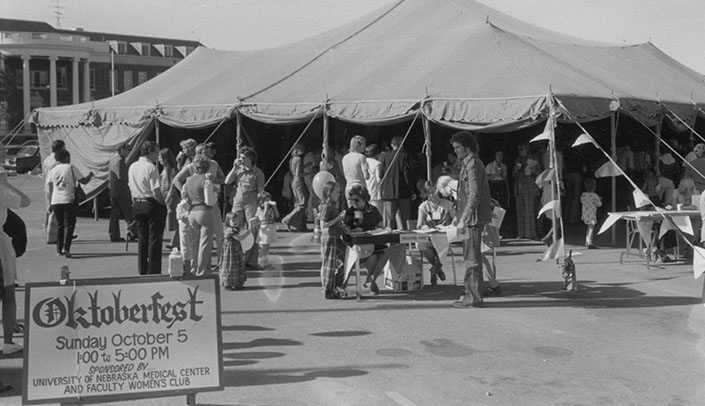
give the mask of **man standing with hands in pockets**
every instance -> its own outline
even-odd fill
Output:
[[[491,221],[492,213],[489,184],[484,165],[478,156],[478,145],[474,137],[471,133],[463,131],[454,134],[451,138],[451,143],[458,159],[462,162],[458,185],[458,194],[454,219],[454,224],[459,230],[466,229],[469,237],[463,241],[463,256],[466,269],[464,280],[465,293],[458,301],[453,302],[453,307],[462,308],[475,307],[483,307],[482,290],[482,281],[483,283],[481,244],[482,232],[486,224]]]

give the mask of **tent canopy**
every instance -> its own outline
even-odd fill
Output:
[[[536,27],[494,10],[472,0],[399,0],[341,27],[294,44],[266,50],[236,52],[199,48],[183,61],[157,77],[121,95],[89,103],[36,110],[32,120],[38,127],[44,152],[52,139],[74,137],[76,127],[82,127],[77,142],[87,142],[82,132],[92,133],[91,143],[138,138],[155,119],[174,127],[203,128],[232,117],[236,110],[255,120],[274,123],[300,123],[322,114],[345,121],[369,125],[383,125],[405,120],[418,113],[440,125],[484,131],[507,131],[545,119],[548,94],[554,94],[578,120],[593,120],[607,117],[616,109],[650,123],[657,122],[666,107],[688,122],[694,120],[701,105],[705,105],[705,77],[674,60],[649,43],[625,46],[600,43],[579,39]],[[86,168],[101,173],[97,155]]]

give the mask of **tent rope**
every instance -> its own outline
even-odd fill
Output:
[[[390,165],[386,169],[384,174],[380,181],[380,185],[382,185],[390,171],[391,168],[394,164],[399,154],[403,148],[404,144],[408,137],[416,121],[420,115],[422,109],[418,109],[407,131],[395,153]],[[416,194],[415,191],[412,191],[413,194]],[[413,185],[409,185],[410,187]]]
[[[206,141],[203,141],[204,144],[208,142],[214,135],[217,131],[223,124],[228,119],[224,119],[220,121],[220,122],[216,127],[205,140]]]
[[[601,147],[584,127],[579,123],[577,119],[564,105],[559,99],[554,97],[554,99],[558,104],[563,112],[565,112],[569,119],[575,123],[584,133],[590,137],[592,143],[595,147],[598,150],[615,166],[635,190],[641,190],[631,178],[623,171],[612,157]],[[666,220],[665,210],[656,205],[644,194],[645,199],[654,207],[655,211],[659,214]]]
[[[701,135],[693,128],[686,122],[674,112],[666,107],[669,113],[670,113],[675,117],[689,130],[698,137],[701,141],[705,142],[705,138]],[[698,106],[697,110],[702,112],[704,110],[701,110]]]
[[[307,130],[311,127],[317,116],[314,114],[309,122],[302,132],[296,140],[273,172],[270,176],[265,183],[264,187],[266,187],[274,177],[286,161],[288,161],[290,155],[293,150],[305,134]]]
[[[31,115],[31,113],[27,115],[6,135],[2,140],[1,143],[6,145],[12,142],[16,137],[19,133],[22,127],[26,122]],[[11,138],[7,142],[5,141],[9,138]]]
[[[328,52],[346,42],[369,28],[385,17],[402,4],[405,0],[400,0],[388,10],[372,21],[353,33],[339,41],[328,47],[298,68],[271,84],[249,95],[242,98],[243,100],[251,98],[265,91],[270,89],[295,75],[302,70],[324,56]]]

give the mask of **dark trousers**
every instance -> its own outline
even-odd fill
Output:
[[[64,251],[70,252],[71,244],[76,222],[76,204],[72,203],[68,203],[66,204],[57,204],[51,206],[56,217],[57,223],[57,252],[60,253]]]
[[[111,197],[111,208],[109,224],[109,236],[111,240],[116,240],[120,238],[120,233],[119,220],[121,215],[123,216],[129,228],[134,220],[132,206],[132,202],[129,196],[124,196],[122,197]]]
[[[133,212],[135,220],[137,223],[138,245],[138,273],[141,275],[161,273],[162,251],[162,245],[163,233],[166,220],[166,206],[160,204],[154,199],[147,199],[145,200],[135,200],[133,204]]]

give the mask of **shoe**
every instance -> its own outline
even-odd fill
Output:
[[[290,225],[289,224],[289,223],[283,220],[281,221],[282,225],[283,225],[287,228],[289,232],[294,232],[294,231]]]
[[[263,268],[257,264],[245,264],[245,269],[252,270],[263,270]]]
[[[370,296],[375,296],[379,293],[379,289],[376,283],[375,282],[371,282],[369,285],[368,292]]]
[[[169,250],[170,250],[174,248],[179,248],[173,245],[169,244],[164,247]]]
[[[446,280],[446,276],[442,269],[438,269],[436,273],[437,278],[441,280],[441,281],[445,281]]]
[[[124,242],[126,241],[125,238],[120,237],[113,239],[111,238],[110,242]]]
[[[431,286],[437,286],[437,279],[435,276],[431,278],[430,282]]]
[[[484,302],[481,301],[479,302],[472,303],[459,300],[460,301],[457,301],[453,302],[452,306],[456,308],[480,308],[484,307]]]
[[[67,258],[72,258],[72,255],[70,251],[64,251],[64,256]]]
[[[377,286],[376,282],[372,282],[370,286],[370,291],[374,292],[376,294],[380,292],[378,285]]]
[[[77,236],[79,235],[75,234],[70,238],[73,240],[77,239],[79,237]]]
[[[62,250],[61,252],[57,252],[56,256],[63,256],[64,254],[64,253]]]
[[[500,296],[501,294],[501,286],[497,285],[499,286],[493,287],[488,287],[484,295],[482,296]]]
[[[10,344],[7,343],[3,344],[3,354],[6,355],[12,354],[17,352],[22,351],[23,347],[19,344]]]
[[[230,291],[235,291],[236,289],[235,287],[231,286],[225,286],[224,289]]]
[[[594,249],[598,249],[598,247],[594,245],[591,244],[587,246],[587,249],[591,250]]]

